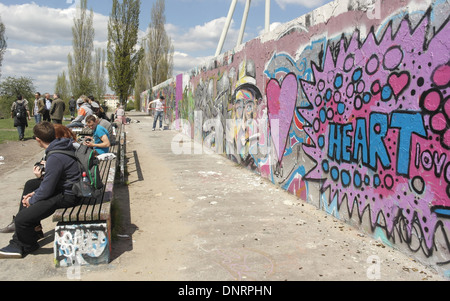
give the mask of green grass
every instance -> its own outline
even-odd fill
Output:
[[[17,130],[14,126],[14,119],[10,118],[6,118],[4,119],[0,119],[0,144],[1,144],[7,141],[19,141],[19,136]],[[28,126],[25,131],[25,136],[23,137],[27,140],[32,139],[33,135],[33,128],[35,125],[35,121],[33,116],[28,122]],[[67,121],[63,121],[63,124],[66,125],[70,122]],[[70,116],[65,116],[65,118],[69,118],[70,120]]]

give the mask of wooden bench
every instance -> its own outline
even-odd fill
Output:
[[[55,230],[54,249],[54,258],[56,267],[67,266],[96,265],[110,262],[111,246],[111,205],[113,198],[113,192],[115,179],[121,157],[121,149],[125,141],[122,138],[123,125],[120,125],[116,130],[116,135],[115,144],[110,147],[110,153],[114,153],[117,157],[113,160],[100,161],[99,167],[101,176],[104,186],[104,190],[101,198],[84,198],[81,205],[74,207],[57,210],[53,216],[53,222],[57,223]]]

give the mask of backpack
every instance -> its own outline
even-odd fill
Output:
[[[100,197],[103,191],[103,183],[101,179],[99,168],[99,159],[95,156],[95,152],[93,148],[85,145],[81,145],[75,152],[71,151],[63,151],[57,150],[49,152],[47,156],[53,153],[60,153],[68,155],[77,160],[80,168],[81,174],[79,181],[73,184],[72,190],[76,196],[81,197],[91,197],[96,198]],[[88,180],[89,185],[86,186],[83,180],[83,173],[86,173]]]
[[[17,118],[17,119],[21,120],[26,119],[27,115],[27,111],[25,106],[25,102],[20,103],[17,101],[16,100],[16,104],[14,113]]]

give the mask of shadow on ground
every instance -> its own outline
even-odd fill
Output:
[[[129,180],[130,178],[137,179],[132,182],[144,181],[138,155],[136,151],[132,151],[128,152],[125,148],[125,161],[124,165],[125,167],[123,184],[118,180],[116,180],[114,202],[112,208],[112,245],[111,262],[113,262],[123,254],[133,250],[133,235],[139,228],[131,222],[129,186],[131,184]]]

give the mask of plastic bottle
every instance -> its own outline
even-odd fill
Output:
[[[82,191],[82,195],[85,197],[91,197],[92,195],[92,191],[89,179],[88,178],[86,172],[83,172],[82,177],[82,183],[81,187]]]

